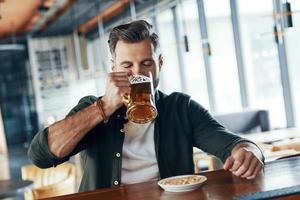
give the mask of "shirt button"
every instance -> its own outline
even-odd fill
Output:
[[[118,113],[117,117],[120,118],[121,117]]]
[[[118,181],[114,181],[114,185],[118,185]]]
[[[124,133],[124,129],[120,129],[120,132]]]
[[[116,156],[119,157],[120,157],[120,153],[116,153]]]

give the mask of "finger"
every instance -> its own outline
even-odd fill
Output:
[[[111,80],[116,81],[125,81],[129,82],[129,80],[127,76],[116,76],[111,78],[113,79]]]
[[[230,170],[231,171],[235,172],[242,164],[243,162],[243,157],[237,157],[236,159],[235,157],[234,163]]]
[[[114,85],[117,87],[129,87],[130,89],[131,84],[129,82],[123,81],[117,81],[119,82],[114,82]]]
[[[119,95],[122,96],[127,95],[131,92],[131,88],[129,87],[120,87],[119,90]]]
[[[227,170],[231,168],[234,162],[234,161],[233,157],[229,156],[226,160],[224,165],[223,166],[224,169]]]
[[[262,170],[263,166],[262,164],[261,164],[257,166],[253,174],[252,175],[247,177],[247,179],[254,179],[261,170]]]
[[[128,72],[113,72],[108,74],[110,75],[108,76],[113,77],[128,77]]]
[[[120,81],[125,81],[129,82],[128,78],[125,76],[108,76],[107,81],[107,83],[112,83]]]
[[[252,160],[248,170],[241,176],[244,178],[251,176],[255,170],[258,165],[260,165],[260,164],[257,158],[253,159]]]
[[[114,72],[108,73],[111,75],[126,75],[129,73],[126,71],[117,71],[119,72]]]
[[[233,175],[240,176],[245,173],[248,169],[250,165],[251,161],[253,158],[253,156],[251,152],[245,152],[245,158],[242,164],[237,170],[233,172],[235,174]]]
[[[231,169],[229,170],[232,171],[236,171],[242,164],[245,158],[244,159],[245,155],[246,154],[244,153],[248,151],[244,149],[246,148],[240,148],[239,150],[235,152],[232,156],[234,159],[235,160],[233,165]]]

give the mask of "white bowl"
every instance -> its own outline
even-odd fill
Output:
[[[179,176],[175,176],[163,179],[159,181],[158,180],[158,185],[166,191],[171,192],[184,192],[193,190],[198,188],[208,179],[204,176],[200,175],[183,175]],[[188,184],[177,185],[163,184],[166,180],[169,180],[181,178],[193,177],[195,176],[200,178],[200,180],[194,183]]]

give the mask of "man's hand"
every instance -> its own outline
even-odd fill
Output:
[[[113,72],[109,74],[107,79],[105,95],[102,98],[104,105],[105,115],[109,116],[119,108],[123,105],[123,103],[122,99],[124,95],[130,93],[131,88],[128,76],[130,75],[130,72]]]
[[[224,165],[224,169],[226,170],[230,170],[233,174],[237,176],[241,176],[243,178],[250,179],[254,179],[261,170],[263,169],[264,165],[262,161],[262,157],[261,153],[258,148],[254,145],[250,143],[240,143],[242,144],[237,144],[233,149],[230,157],[228,157]]]

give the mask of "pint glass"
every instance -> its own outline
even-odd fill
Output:
[[[133,122],[143,124],[152,121],[156,118],[157,114],[157,110],[154,101],[154,94],[153,81],[151,72],[149,72],[149,76],[141,75],[142,74],[135,75],[130,79],[131,87],[131,93],[127,95],[125,95],[123,99],[126,106],[127,106],[127,110],[126,114],[128,119]]]

